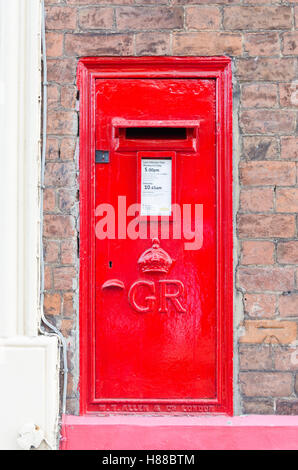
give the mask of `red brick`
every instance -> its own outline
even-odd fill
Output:
[[[244,265],[269,265],[274,264],[274,245],[272,242],[254,241],[243,241],[242,244],[241,263]]]
[[[291,241],[280,243],[278,244],[277,253],[277,259],[279,263],[284,264],[298,264],[298,240],[294,240],[296,241]],[[297,201],[297,206],[298,204],[298,199]]]
[[[280,415],[298,415],[298,400],[277,400],[276,405],[276,413]]]
[[[297,107],[298,105],[298,81],[294,81],[290,83],[283,83],[279,84],[280,100],[280,105],[284,107]]]
[[[60,152],[60,156],[61,160],[73,160],[75,151],[76,139],[72,138],[63,138],[61,143]]]
[[[293,213],[298,212],[298,188],[279,188],[277,189],[276,198],[276,210],[279,212],[291,212]]]
[[[275,368],[276,370],[287,371],[293,371],[298,370],[298,343],[290,347],[282,347],[278,345],[275,348]]]
[[[72,292],[68,292],[63,295],[63,315],[68,316],[72,315],[74,312],[74,307],[73,303],[74,299],[74,296]]]
[[[44,313],[48,315],[59,315],[61,312],[61,298],[60,294],[57,293],[51,294],[46,293],[44,297]]]
[[[271,354],[271,349],[269,345],[263,345],[263,344],[255,346],[241,344],[239,347],[239,362],[241,370],[259,370],[272,369],[273,364]]]
[[[289,81],[296,78],[295,65],[295,60],[291,58],[266,58],[262,57],[260,58],[238,59],[237,62],[237,75],[240,79],[247,80],[258,80]]]
[[[268,185],[277,185],[282,186],[295,184],[296,176],[296,171],[295,162],[263,161],[252,161],[250,162],[243,162],[240,166],[240,179],[242,184],[251,186]],[[260,200],[260,209],[262,203]]]
[[[245,41],[245,51],[251,56],[270,56],[279,55],[280,51],[280,45],[278,33],[274,32],[268,32],[264,33],[248,33],[244,35]]]
[[[74,378],[72,374],[72,373],[69,372],[68,374],[67,391],[67,395],[68,397],[73,396],[74,390]]]
[[[172,0],[172,4],[178,5],[182,5],[189,4],[187,5],[194,4],[215,4],[213,3],[220,4],[228,4],[239,3],[239,0]]]
[[[264,214],[238,214],[238,232],[240,238],[289,238],[295,236],[295,218],[293,215],[275,214],[270,215]]]
[[[81,28],[87,30],[98,29],[113,29],[114,25],[114,9],[109,7],[97,7],[93,8],[87,8],[80,10],[79,15],[79,23]]]
[[[59,30],[76,29],[76,9],[70,7],[60,6],[50,6],[46,8],[46,28],[49,29]]]
[[[294,136],[290,136],[286,137],[281,137],[281,158],[289,160],[297,160],[298,162],[298,137]]]
[[[268,6],[268,0],[245,0],[245,2],[246,4],[257,5],[267,4]],[[283,0],[275,0],[271,3],[279,3]],[[238,2],[239,4],[239,1]]]
[[[77,202],[76,192],[72,189],[62,189],[58,191],[58,206],[61,211],[67,213],[71,212],[75,203]]]
[[[128,34],[109,34],[86,33],[82,34],[66,34],[65,43],[66,55],[85,56],[91,55],[100,56],[108,55],[112,56],[125,55],[133,55],[133,36]]]
[[[67,337],[71,336],[74,325],[74,323],[72,319],[63,319],[61,323],[61,331],[63,335],[63,336]]]
[[[291,291],[294,287],[294,270],[290,268],[264,267],[244,267],[238,269],[238,283],[239,287],[247,291],[254,291],[258,292],[269,291]]]
[[[58,267],[53,269],[54,289],[61,290],[72,290],[75,288],[76,284],[75,279],[76,281],[76,271],[74,267]]]
[[[59,84],[68,83],[74,83],[76,75],[76,61],[72,59],[49,59],[48,62],[48,82],[59,82]]]
[[[263,414],[265,415],[270,414],[268,415],[274,414],[274,404],[273,400],[249,400],[245,399],[247,400],[243,400],[243,413],[246,414]]]
[[[46,164],[45,183],[47,186],[62,187],[69,186],[73,186],[75,181],[75,170],[73,162],[67,162],[50,163],[52,162]]]
[[[70,111],[48,111],[48,134],[69,135],[77,135],[77,113]]]
[[[51,290],[53,286],[53,281],[52,268],[49,266],[45,266],[44,271],[44,286],[45,290]]]
[[[78,402],[77,398],[71,398],[67,397],[66,402],[66,408],[68,413],[72,415],[74,415],[78,414]],[[72,0],[67,0],[70,1]]]
[[[271,84],[264,84],[260,83],[256,84],[253,83],[251,84],[242,85],[242,89],[241,102],[243,107],[269,107],[269,108],[277,106],[277,85]]]
[[[243,188],[240,193],[240,207],[241,211],[259,212],[263,212],[272,211],[273,207],[273,188],[253,188],[245,189]]]
[[[241,372],[240,375],[240,382],[242,391],[244,395],[254,397],[254,396],[275,397],[281,397],[290,395],[292,391],[292,374],[284,372]]]
[[[59,140],[56,138],[48,138],[47,140],[46,159],[49,160],[55,160],[59,158]]]
[[[297,325],[295,321],[291,321],[265,320],[246,320],[243,325],[244,332],[239,339],[240,343],[263,344],[272,344],[276,345],[283,344],[289,345],[294,341],[296,341],[297,333]]]
[[[61,263],[65,265],[73,264],[75,260],[75,253],[76,245],[73,240],[69,240],[61,242]]]
[[[298,293],[292,293],[290,294],[285,294],[280,296],[279,299],[279,311],[281,316],[284,317],[298,317]]]
[[[49,31],[46,35],[47,55],[49,57],[57,57],[62,55],[63,51],[63,37],[64,37],[62,33],[50,32]]]
[[[203,6],[197,7],[199,6],[194,6],[185,9],[185,15],[186,27],[190,29],[205,30],[216,30],[220,29],[221,13],[218,7],[212,6]]]
[[[224,15],[223,24],[225,29],[240,30],[253,29],[251,30],[266,29],[268,30],[273,29],[291,29],[292,25],[292,17],[291,8],[287,6],[266,6],[262,7],[254,6],[232,6],[232,7],[224,9]]]
[[[295,120],[296,116],[294,111],[285,110],[263,109],[250,109],[242,112],[240,118],[240,124],[242,129],[244,133],[286,133],[293,132],[295,129]]]
[[[71,238],[74,234],[74,221],[71,216],[61,215],[44,215],[44,236],[50,238]]]
[[[66,3],[74,5],[95,5],[99,4],[99,3],[104,5],[107,4],[125,5],[129,5],[134,3],[134,0],[66,0]]]
[[[297,55],[298,51],[298,31],[294,31],[292,32],[284,33],[283,36],[283,54],[286,55]]]
[[[151,4],[156,5],[156,0],[134,0],[136,4],[140,4],[144,5],[147,4]],[[167,4],[170,2],[167,0],[158,0],[158,4]],[[132,1],[131,3],[133,3]]]
[[[151,7],[120,7],[116,9],[116,20],[118,31],[124,30],[163,29],[179,29],[183,28],[183,9],[178,7],[156,6]]]
[[[58,262],[59,252],[59,242],[47,241],[44,243],[44,261],[47,263],[56,263]]]
[[[262,160],[275,158],[278,154],[278,146],[276,137],[252,136],[244,136],[243,138],[242,157],[251,160]]]
[[[257,318],[271,318],[275,315],[276,307],[276,296],[271,294],[252,294],[246,293],[244,296],[244,305],[245,311],[250,317]]]
[[[173,33],[173,54],[182,55],[218,55],[222,54],[237,55],[242,55],[242,40],[240,34],[234,34],[215,32],[198,32],[194,33]]]
[[[136,55],[166,55],[170,54],[170,34],[162,32],[148,32],[144,33],[139,33],[135,35],[135,39]]]
[[[75,109],[76,103],[77,90],[75,86],[65,86],[61,87],[61,104],[64,108]]]
[[[56,85],[49,85],[47,89],[48,91],[47,95],[48,101],[47,100],[48,105],[48,109],[54,109],[58,107],[59,106],[60,94],[59,87]]]
[[[74,370],[76,366],[75,358],[74,345],[74,341],[71,339],[73,338],[68,338],[68,345],[70,346],[71,344],[72,348],[69,347],[67,353],[67,364],[69,372]]]
[[[68,344],[73,346],[72,349],[68,348],[67,355],[67,364],[69,372],[74,370],[76,365],[74,360],[75,356],[74,349],[74,342],[69,339]]]
[[[47,188],[44,190],[43,207],[44,211],[47,212],[51,212],[55,210],[56,206],[56,193],[54,189],[51,189]]]

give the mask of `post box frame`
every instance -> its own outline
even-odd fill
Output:
[[[233,413],[233,262],[232,258],[233,230],[232,193],[232,85],[231,62],[228,57],[88,57],[79,60],[77,80],[80,93],[80,299],[79,303],[80,313],[80,414],[95,413],[100,411],[117,412],[131,411],[136,412],[145,412],[141,405],[145,400],[114,399],[101,401],[94,398],[95,367],[92,352],[95,337],[92,328],[95,312],[95,239],[94,235],[95,215],[95,79],[114,78],[183,78],[212,79],[216,80],[216,107],[217,211],[217,227],[221,227],[217,239],[217,327],[217,398],[213,400],[192,399],[174,400],[161,400],[169,403],[169,411],[175,412],[175,403],[185,404],[185,412],[222,413],[230,415]],[[132,402],[136,405],[131,410],[127,404]]]

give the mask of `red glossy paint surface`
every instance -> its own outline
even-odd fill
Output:
[[[219,71],[205,71],[209,62],[201,58],[202,72],[199,60],[185,59],[185,78],[179,61],[179,79],[174,60],[163,59],[163,70],[154,67],[154,61],[145,58],[141,62],[145,68],[141,70],[135,59],[129,58],[118,62],[114,59],[85,59],[80,63],[81,115],[81,372],[81,397],[82,411],[231,412],[231,334],[231,210],[230,123],[228,119],[229,89],[228,59],[218,60]],[[170,158],[172,162],[172,203],[192,205],[191,217],[180,240],[174,237],[175,218],[168,223],[170,238],[165,240],[161,232],[167,222],[159,219],[154,222],[155,233],[145,239],[131,239],[124,235],[125,227],[117,222],[123,218],[127,208],[140,200],[140,159],[147,158]],[[186,127],[186,139],[132,139],[126,136],[125,127]],[[97,206],[109,203],[116,209],[115,239],[98,240],[95,235],[95,228],[101,218],[95,215]],[[196,250],[185,250],[189,234],[195,227],[195,204],[199,204],[203,211],[202,242]],[[95,150],[109,150],[110,163],[94,163]],[[126,206],[118,210],[118,199],[126,196]],[[135,218],[134,214],[127,217],[126,226]],[[189,76],[191,65],[195,71]],[[148,224],[140,220],[142,228]]]
[[[151,237],[145,240],[117,239],[118,226],[116,226],[116,240],[96,240],[96,303],[95,338],[96,398],[216,398],[216,188],[215,109],[216,97],[214,80],[131,79],[107,80],[96,81],[96,148],[110,150],[110,164],[96,164],[96,207],[101,203],[110,203],[117,209],[118,196],[126,196],[127,207],[137,202],[138,184],[138,159],[139,141],[134,141],[135,149],[124,152],[115,151],[111,127],[112,119],[119,116],[128,119],[162,121],[190,119],[199,121],[198,151],[189,153],[178,151],[176,157],[176,196],[176,204],[192,204],[191,230],[195,223],[195,204],[203,204],[203,246],[197,250],[185,250],[184,244],[188,239],[173,240],[172,235],[173,223],[170,223],[170,240],[163,240],[160,233],[161,223],[156,222],[156,231],[162,247],[174,261],[169,273],[141,274],[138,268],[138,259],[143,252],[152,246]],[[165,314],[159,311],[160,279],[178,280],[184,285],[184,293],[180,300],[186,311],[181,314],[173,302],[168,301],[168,310]],[[146,295],[156,295],[153,308],[145,313],[136,312],[128,301],[128,289],[137,280],[149,280],[153,282],[152,288],[142,285],[137,289],[138,305],[146,305]],[[112,289],[101,290],[102,284],[111,278],[122,280],[126,290]],[[167,149],[168,140],[154,141],[156,157],[165,158],[164,153],[158,152],[157,145],[162,150]],[[169,292],[175,292],[175,285],[168,284]],[[116,210],[117,219],[124,215]],[[135,217],[129,216],[127,224]]]

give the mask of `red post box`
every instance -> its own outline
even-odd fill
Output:
[[[80,241],[80,322],[81,412],[211,412],[232,413],[232,225],[231,124],[231,76],[229,58],[91,58],[80,60],[79,83],[81,104],[80,133],[80,196],[81,218]]]

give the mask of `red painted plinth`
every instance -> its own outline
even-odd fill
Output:
[[[232,417],[220,416],[206,416],[202,417],[188,416],[129,416],[125,415],[95,416],[76,416],[64,415],[62,425],[62,435],[60,445],[61,450],[298,450],[298,416],[262,416],[256,415]]]

